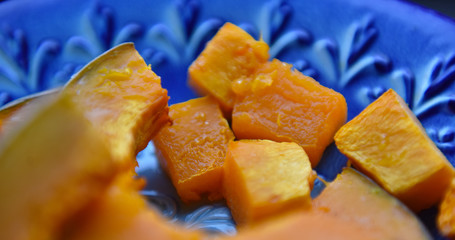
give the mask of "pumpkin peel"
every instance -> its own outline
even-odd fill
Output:
[[[167,102],[169,98],[166,90],[161,87],[161,80],[144,61],[135,49],[133,43],[127,43],[116,46],[88,64],[69,81],[61,91],[65,94],[71,94],[73,101],[84,109],[85,116],[106,136],[107,142],[119,164],[125,169],[132,169],[136,165],[135,156],[139,151],[146,147],[148,143],[161,127],[169,123]]]

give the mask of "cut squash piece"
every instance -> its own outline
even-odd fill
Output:
[[[295,143],[279,143],[267,140],[242,140],[231,142],[229,145],[224,168],[224,194],[227,204],[231,210],[234,219],[239,226],[242,227],[255,224],[273,216],[304,208],[309,208],[311,205],[311,199],[310,195],[312,183],[314,182],[315,175],[311,168],[311,165],[305,152],[300,146]]]
[[[226,113],[230,113],[234,104],[235,94],[232,89],[232,84],[237,81],[241,81],[253,74],[257,67],[268,60],[269,56],[268,52],[269,48],[265,42],[256,40],[246,32],[240,28],[230,23],[225,23],[219,30],[212,40],[208,42],[204,50],[189,68],[189,84],[201,94],[206,95],[210,95],[217,99]]]
[[[243,87],[250,90],[239,92],[232,115],[232,125],[235,136],[239,139],[267,139],[282,142],[295,142],[304,148],[314,168],[317,165],[326,147],[333,141],[333,137],[337,130],[345,123],[347,115],[347,106],[344,97],[338,93],[321,85],[313,79],[304,75],[300,72],[291,69],[292,66],[275,59],[273,61],[263,65],[258,69],[252,82]]]
[[[337,177],[334,181],[329,184],[318,197],[313,200],[313,209],[332,216],[344,219],[347,222],[352,222],[357,224],[363,228],[373,232],[380,232],[384,239],[397,239],[406,240],[431,239],[431,237],[419,220],[407,207],[376,184],[352,168],[346,168]]]
[[[135,184],[129,176],[121,176],[110,188],[107,192],[72,219],[71,223],[67,225],[64,233],[59,239],[72,240],[98,240],[102,239],[117,240],[127,240],[131,239],[140,240],[195,240],[202,239],[202,233],[194,230],[190,230],[176,224],[170,223],[169,220],[162,217],[154,209],[149,208],[144,198],[135,189]]]
[[[21,111],[25,108],[34,109],[38,108],[42,101],[46,101],[47,98],[58,95],[59,88],[55,88],[57,89],[52,89],[27,96],[16,100],[9,103],[5,105],[0,108],[0,135],[15,127],[13,126],[22,122],[24,122],[28,120],[19,117],[15,117],[16,114]]]
[[[318,212],[308,211],[303,212],[297,212],[290,215],[274,219],[258,226],[241,231],[237,236],[221,238],[223,240],[274,240],[278,239],[295,240],[307,239],[318,240],[323,240],[327,239],[334,240],[384,240],[381,236],[380,232],[369,231],[363,228],[355,222],[349,222],[342,219]]]
[[[414,211],[418,211],[432,206],[441,200],[454,175],[454,168],[426,134],[424,129],[403,100],[397,93],[390,89],[339,130],[335,137],[336,144],[340,151],[351,159],[352,164],[374,180],[386,190],[398,198]]]
[[[133,43],[126,43],[117,46],[103,54],[83,68],[63,89],[63,93],[72,95],[72,101],[81,106],[86,116],[101,133],[107,137],[108,145],[119,165],[126,169],[133,169],[136,164],[135,155],[140,151],[145,148],[153,136],[160,128],[169,122],[167,104],[168,100],[167,91],[161,87],[161,80],[147,65],[135,49]]]
[[[442,203],[440,204],[438,217],[437,218],[437,225],[440,231],[443,235],[451,238],[455,238],[455,178],[451,184],[443,199]]]
[[[56,239],[62,226],[73,215],[82,209],[106,190],[118,172],[109,152],[103,141],[89,123],[66,96],[62,96],[39,111],[15,131],[9,133],[8,137],[2,140],[0,148],[0,206],[0,239],[18,240],[27,239]]]
[[[182,103],[171,105],[169,114],[174,124],[162,128],[153,140],[161,164],[169,175],[179,195],[183,201],[200,200],[202,194],[207,194],[210,200],[220,199],[222,197],[221,192],[221,186],[223,167],[225,157],[228,143],[235,138],[217,103],[214,99],[207,97],[203,97]]]

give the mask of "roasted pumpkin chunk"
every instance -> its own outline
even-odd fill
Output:
[[[451,184],[443,199],[442,203],[440,204],[438,217],[437,218],[437,225],[441,233],[445,236],[447,236],[453,238],[455,237],[455,180],[452,180]]]
[[[71,223],[65,226],[65,231],[59,239],[72,240],[98,240],[102,239],[117,240],[127,240],[131,239],[140,240],[152,240],[156,239],[163,240],[193,240],[202,239],[202,234],[198,231],[186,229],[182,226],[175,224],[169,223],[169,220],[161,216],[152,208],[148,207],[146,201],[135,189],[135,184],[129,176],[120,176],[107,192],[73,218]]]
[[[326,147],[332,142],[335,132],[345,123],[347,115],[347,106],[344,97],[338,93],[321,85],[313,79],[304,75],[296,70],[292,70],[290,65],[275,59],[258,68],[253,80],[245,83],[246,86],[240,87],[237,96],[232,116],[232,125],[234,133],[238,139],[266,139],[283,142],[294,141],[304,148],[314,168],[317,165]]]
[[[126,169],[132,169],[136,164],[135,155],[146,146],[156,132],[169,121],[167,104],[168,100],[167,91],[161,87],[161,80],[144,61],[130,42],[118,46],[108,51],[84,67],[63,89],[63,93],[72,95],[72,100],[84,110],[85,115],[100,132],[107,137],[108,145],[118,163]]]
[[[242,29],[230,23],[226,23],[217,33],[212,40],[208,42],[204,50],[192,64],[189,68],[189,84],[193,87],[200,93],[204,95],[210,95],[217,99],[225,111],[230,113],[234,104],[235,94],[232,89],[232,83],[249,77],[255,71],[257,67],[268,60],[269,56],[268,52],[269,48],[265,42],[256,40]]]
[[[231,142],[229,145],[224,168],[224,194],[227,204],[231,210],[234,219],[239,226],[253,225],[272,216],[284,213],[293,210],[311,207],[311,199],[310,194],[311,188],[315,175],[311,169],[311,165],[305,152],[300,146],[293,142],[287,143],[280,143],[267,140],[242,140]]]
[[[62,96],[53,102],[43,107],[35,114],[27,115],[28,121],[19,126],[13,131],[9,131],[7,136],[0,142],[0,239],[56,239],[62,226],[66,221],[105,191],[116,175],[117,170],[109,152],[102,139],[67,97]]]
[[[248,240],[252,239],[257,240],[274,240],[278,239],[295,240],[307,239],[322,240],[328,239],[345,240],[384,240],[381,236],[380,232],[370,231],[357,224],[357,222],[349,222],[333,216],[314,211],[307,211],[303,212],[298,212],[282,217],[277,218],[249,229],[244,229],[244,231],[240,231],[238,235],[234,237],[226,237],[221,239],[226,240]]]
[[[182,200],[187,201],[200,199],[202,194],[208,194],[208,198],[212,200],[221,198],[221,186],[223,167],[225,157],[228,143],[234,139],[234,136],[216,101],[209,97],[203,97],[172,105],[169,114],[173,121],[173,125],[162,128],[153,140],[161,164],[168,173]]]
[[[429,234],[414,214],[404,205],[398,200],[372,181],[352,168],[346,168],[337,177],[334,181],[329,184],[318,197],[313,200],[313,209],[332,216],[341,218],[348,222],[354,222],[363,228],[369,231],[381,233],[383,239],[399,239],[406,240],[431,239]]]
[[[413,210],[417,211],[430,207],[441,200],[454,175],[454,168],[426,134],[424,129],[403,100],[396,92],[390,89],[368,106],[357,116],[341,128],[335,136],[335,142],[340,151],[351,159],[353,165],[372,178],[387,191],[401,200]]]
[[[16,113],[23,111],[28,111],[22,109],[27,108],[34,111],[39,105],[48,98],[54,97],[58,94],[58,89],[51,89],[46,91],[24,97],[11,102],[5,105],[0,108],[0,136],[6,132],[14,127],[15,125],[28,120],[19,117],[15,117]]]

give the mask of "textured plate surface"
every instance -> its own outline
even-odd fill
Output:
[[[313,77],[324,85],[343,93],[347,99],[350,119],[389,88],[395,89],[407,102],[424,126],[432,139],[453,164],[455,159],[455,24],[451,19],[436,15],[431,11],[403,2],[392,0],[367,1],[359,0],[312,0],[290,1],[279,0],[223,1],[195,0],[166,1],[140,0],[131,1],[111,0],[90,1],[86,0],[43,0],[37,1],[17,0],[0,3],[0,106],[14,99],[64,84],[81,67],[101,53],[122,42],[131,41],[156,73],[162,77],[163,86],[169,90],[172,103],[180,102],[196,96],[186,85],[187,67],[224,22],[229,21],[239,25],[257,38],[261,35],[270,47],[271,56],[294,64],[295,68]],[[145,195],[169,217],[191,227],[206,229],[210,231],[234,234],[235,230],[229,211],[223,203],[191,206],[181,204],[172,186],[154,158],[153,147],[149,147],[138,155],[139,173],[149,180]],[[333,179],[347,160],[332,145],[328,148],[316,171],[328,180]],[[420,216],[436,238],[440,238],[434,227],[435,208],[422,212]]]

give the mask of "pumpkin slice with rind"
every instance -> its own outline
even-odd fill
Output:
[[[430,207],[440,201],[454,176],[454,169],[450,163],[427,135],[425,130],[400,96],[394,91],[390,89],[368,106],[357,116],[345,125],[336,133],[335,142],[340,151],[347,156],[355,167],[373,179],[386,190],[406,204],[411,210],[418,211]]]
[[[89,202],[95,199],[106,190],[118,171],[110,153],[98,133],[84,117],[67,96],[61,96],[35,113],[28,116],[29,121],[17,125],[13,131],[8,131],[7,135],[0,144],[0,239],[55,239],[64,223],[74,214],[85,207]]]
[[[398,239],[405,240],[432,239],[423,225],[413,213],[403,204],[384,190],[374,182],[352,168],[345,168],[336,178],[333,182],[329,183],[319,196],[313,200],[313,209],[329,215],[343,219],[347,222],[353,222],[357,224],[368,231],[381,233],[383,239]]]
[[[272,220],[251,228],[240,230],[238,236],[221,238],[221,240],[248,240],[252,239],[257,240],[274,240],[278,239],[295,240],[307,239],[318,240],[323,240],[327,239],[334,240],[385,240],[381,237],[380,232],[369,231],[363,228],[355,222],[349,222],[342,219],[315,211],[307,211],[303,212],[299,211],[283,217],[273,218]]]
[[[125,168],[133,168],[136,163],[134,156],[146,146],[156,132],[169,122],[167,102],[169,98],[166,90],[161,87],[161,80],[144,61],[135,49],[133,43],[126,43],[117,46],[101,55],[87,65],[68,82],[61,92],[72,95],[72,100],[82,108],[86,117],[107,138],[108,145],[118,163]]]
[[[17,122],[26,121],[26,119],[19,118],[15,118],[16,113],[20,111],[20,110],[24,108],[28,108],[32,109],[36,107],[40,104],[40,101],[46,98],[54,96],[59,92],[59,88],[54,88],[56,89],[52,89],[34,94],[29,95],[11,102],[5,105],[0,108],[0,135],[2,134],[10,128],[14,128],[8,125],[13,125]]]
[[[311,164],[305,152],[298,144],[291,142],[286,142],[280,143],[267,140],[242,140],[230,142],[226,156],[224,167],[224,194],[227,203],[238,226],[243,227],[254,225],[267,219],[299,209],[311,207],[311,199],[310,194],[315,175],[311,168]]]

